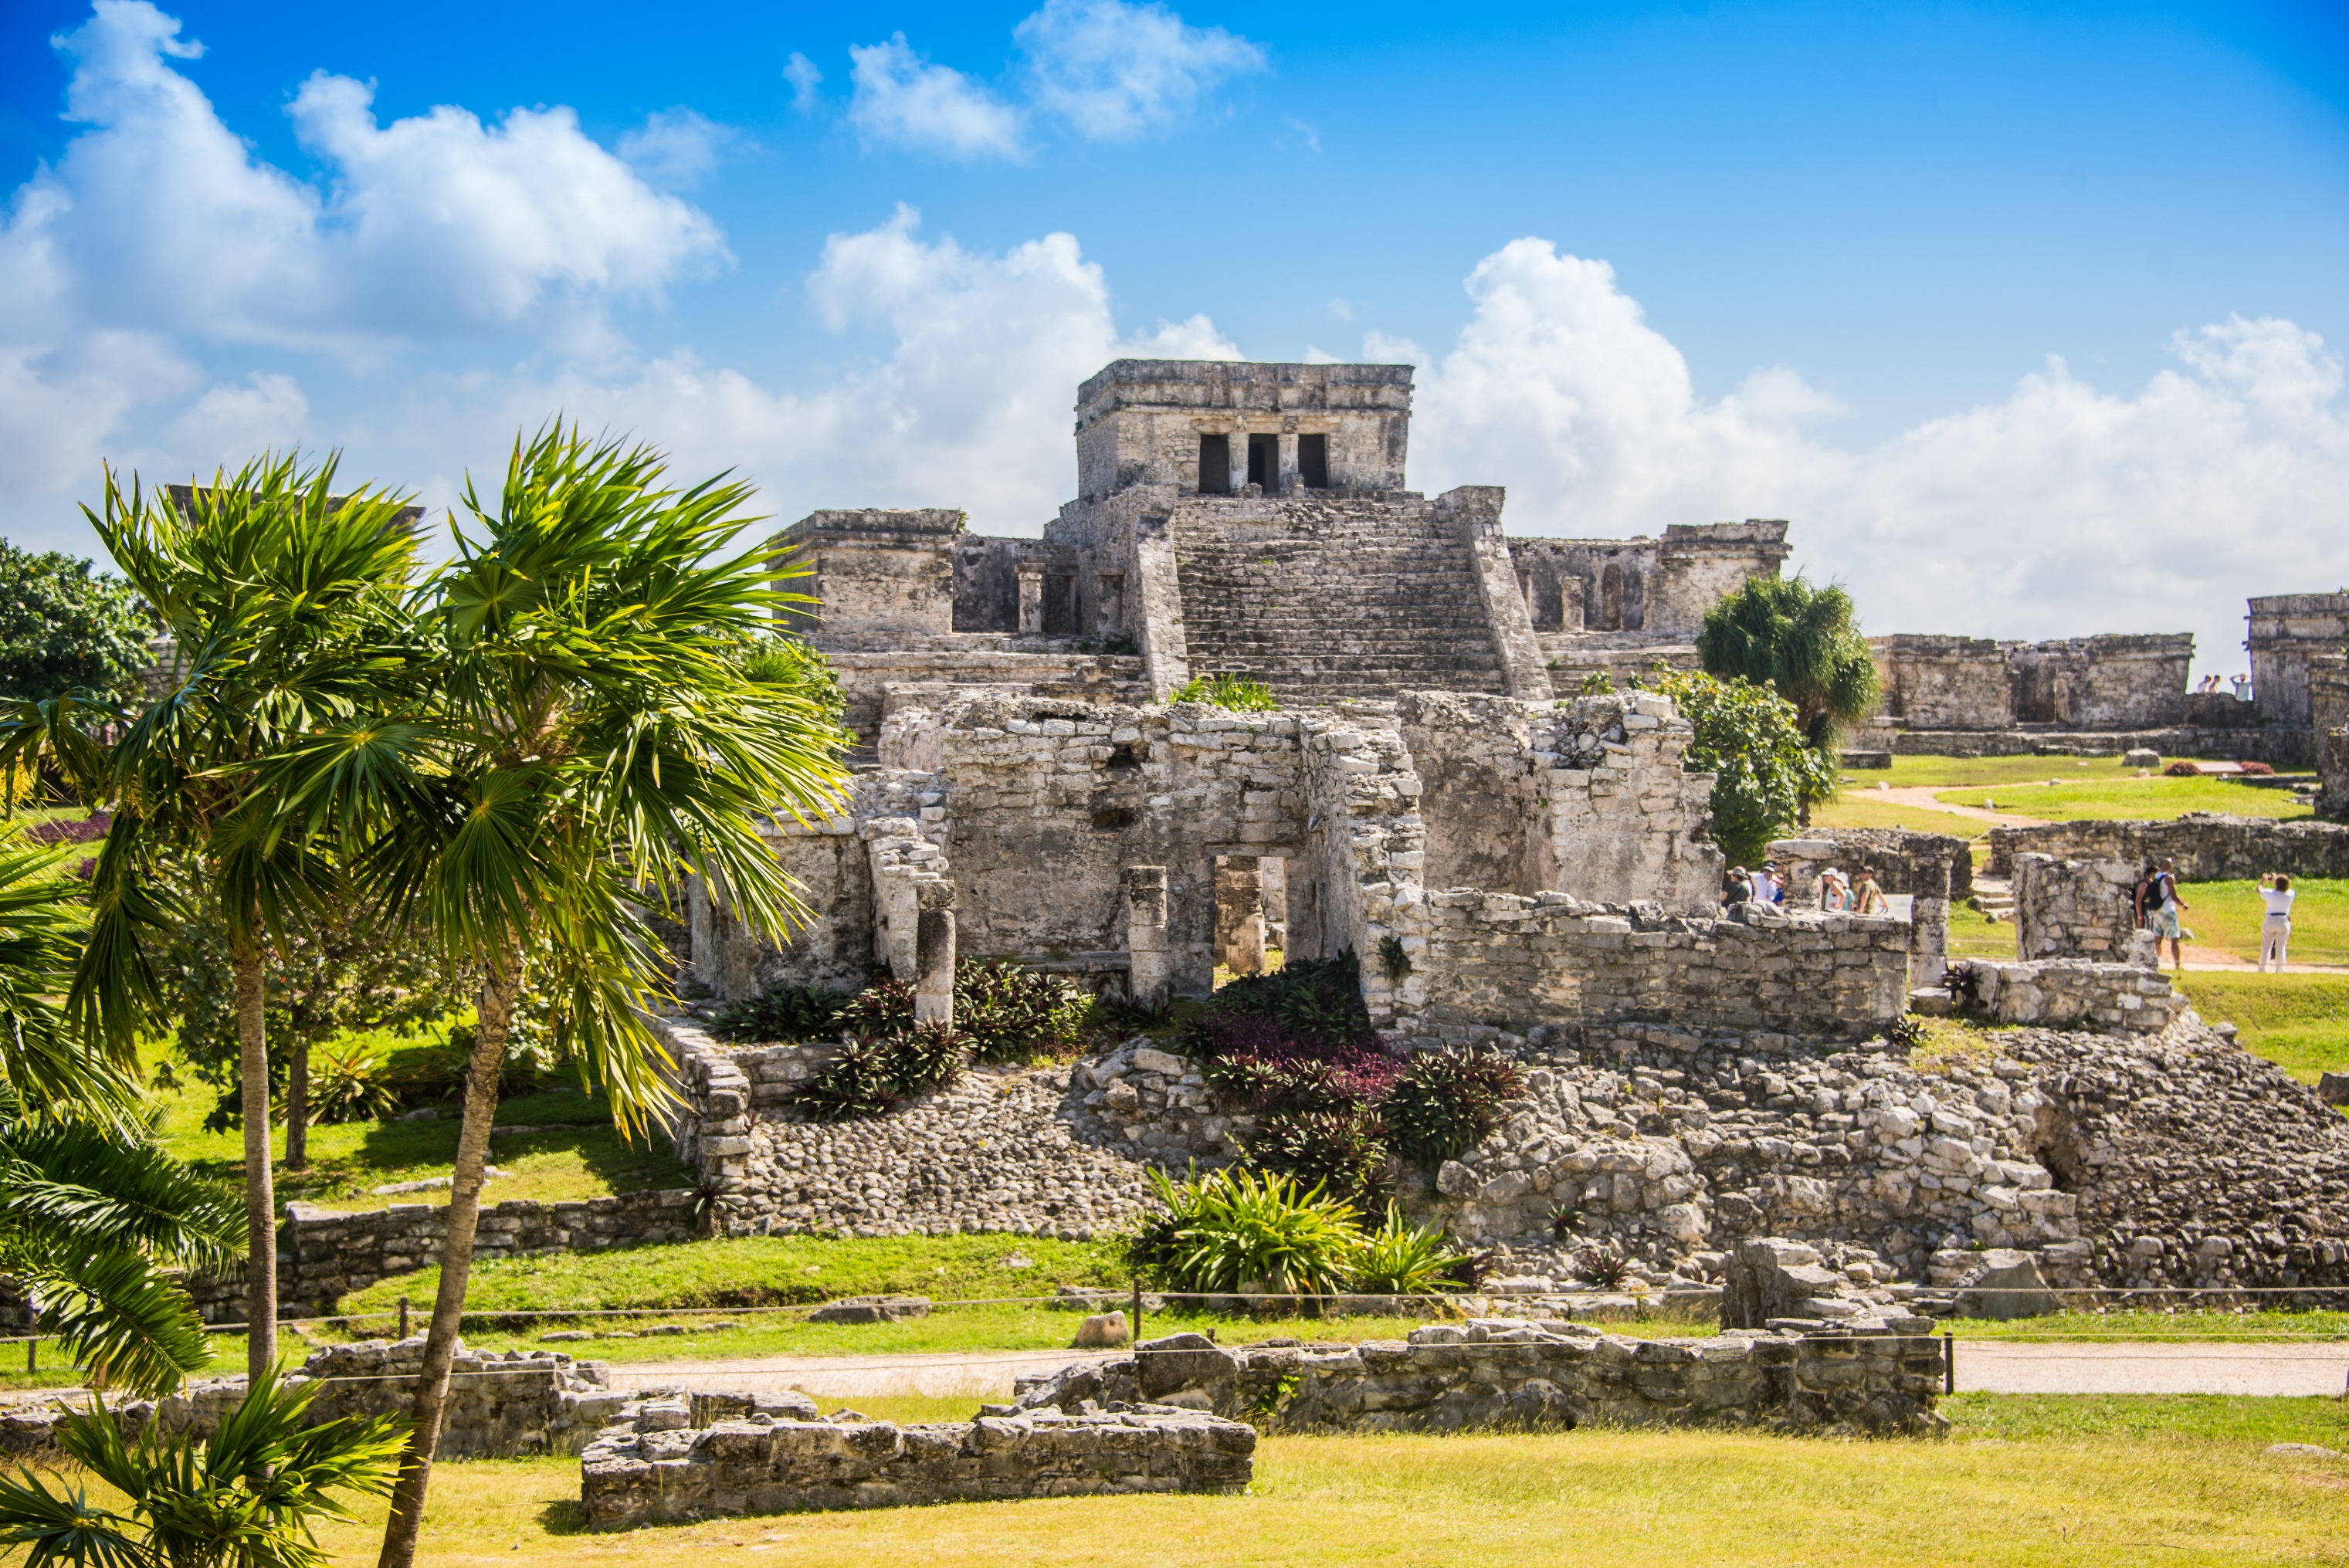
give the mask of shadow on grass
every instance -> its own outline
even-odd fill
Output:
[[[567,1498],[551,1501],[539,1511],[537,1518],[542,1528],[550,1535],[575,1535],[591,1532],[584,1504],[579,1500]]]

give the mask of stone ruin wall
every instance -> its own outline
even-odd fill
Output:
[[[2349,656],[2338,652],[2313,657],[2310,676],[2316,766],[2322,784],[2319,809],[2331,817],[2349,820]]]
[[[2349,642],[2349,593],[2261,596],[2248,601],[2247,645],[2257,710],[2264,723],[2296,730],[2318,728],[2313,678],[2326,662],[2340,657]]]
[[[2152,937],[2137,928],[2133,895],[2142,862],[2117,859],[2092,861],[2061,860],[2043,853],[2019,853],[2010,857],[2018,958],[2023,959],[2077,958],[2156,967]]]
[[[2193,641],[2189,634],[2150,635],[2111,634],[2034,644],[1941,635],[1901,634],[1869,638],[1883,692],[1881,717],[1914,730],[2005,731],[2025,725],[2046,725],[2075,729],[2128,730],[2176,726],[2185,722]]]
[[[2349,826],[2325,822],[2189,812],[2170,820],[2090,820],[1990,829],[1986,873],[2009,875],[2017,856],[2033,852],[2073,861],[2123,861],[2140,867],[2149,859],[2175,858],[2181,881],[2251,880],[2271,871],[2308,877],[2349,878]]]

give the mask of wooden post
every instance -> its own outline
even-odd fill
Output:
[[[408,1296],[402,1295],[398,1300],[398,1333],[397,1337],[403,1340],[409,1336],[409,1321],[410,1301]]]
[[[28,1373],[37,1373],[37,1334],[27,1338],[27,1361],[26,1369]]]
[[[1945,1394],[1952,1397],[1955,1393],[1954,1357],[1954,1333],[1944,1332],[1944,1374]]]
[[[1138,1346],[1142,1337],[1143,1322],[1142,1284],[1137,1276],[1132,1283],[1131,1317],[1133,1341]]]

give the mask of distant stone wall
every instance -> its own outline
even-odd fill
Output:
[[[2123,860],[2072,861],[2037,853],[2014,854],[2012,868],[2018,957],[2026,961],[2071,958],[2155,967],[2156,955],[2151,934],[2137,928],[2133,900],[2140,863]]]
[[[2080,958],[2008,963],[1974,960],[1966,965],[1979,987],[1970,1010],[1994,1023],[2085,1028],[2118,1034],[2159,1034],[2189,1012],[2189,1004],[2162,972],[2127,963],[2097,963]]]
[[[1968,758],[2039,755],[2053,757],[2121,757],[2132,749],[2148,749],[2166,757],[2264,762],[2278,768],[2305,768],[2312,759],[2312,731],[2280,727],[2174,727],[2106,731],[2075,730],[2051,727],[1970,730],[1909,728],[1891,733],[1888,744],[1896,754]]]
[[[2110,634],[2033,644],[1954,636],[1902,634],[1868,639],[1883,694],[1881,714],[1917,730],[2004,730],[2019,725],[2044,724],[2080,729],[2175,726],[2184,717],[2193,643],[2190,634],[2143,635]]]
[[[1069,1368],[1021,1389],[1014,1408],[1028,1413],[1077,1408],[1084,1402],[1161,1401],[1249,1419],[1273,1433],[1379,1433],[1573,1429],[1585,1426],[1756,1428],[1791,1433],[1925,1435],[1947,1429],[1933,1406],[1942,1380],[1942,1350],[1925,1318],[1902,1318],[1907,1332],[1870,1335],[1727,1332],[1713,1339],[1630,1339],[1572,1322],[1495,1318],[1416,1328],[1402,1341],[1373,1341],[1343,1349],[1273,1344],[1227,1351],[1197,1333],[1143,1342],[1131,1357]]]
[[[460,1345],[454,1357],[436,1458],[463,1460],[580,1451],[629,1398],[608,1386],[606,1366],[548,1351],[471,1353]],[[372,1340],[316,1349],[285,1382],[289,1387],[316,1387],[305,1420],[311,1426],[350,1416],[408,1418],[414,1407],[416,1380],[421,1373],[424,1338],[420,1336],[396,1342]],[[127,1430],[134,1434],[154,1422],[164,1431],[210,1436],[245,1397],[246,1380],[239,1377],[198,1383],[160,1400],[133,1400],[114,1406]],[[0,1460],[54,1465],[65,1458],[54,1439],[55,1405],[49,1404],[0,1411]]]
[[[2333,817],[2349,819],[2349,657],[2336,652],[2311,658],[2310,677],[2316,751],[2315,765],[2323,785],[2319,809]]]
[[[2315,727],[2311,676],[2319,660],[2339,656],[2349,641],[2349,593],[2268,595],[2249,600],[2247,640],[2255,699],[2260,714],[2271,723],[2292,729],[2309,730]]]
[[[1463,1044],[1482,1029],[1525,1031],[1546,1023],[1675,1022],[1695,1028],[1772,1028],[1820,1037],[1847,1036],[1879,1026],[1906,1011],[1910,929],[1905,919],[1742,907],[1724,919],[1651,915],[1636,906],[1589,905],[1560,893],[1526,897],[1456,890],[1429,893],[1421,906],[1426,944],[1423,985],[1405,985],[1407,1012],[1398,1010],[1397,1032]]]
[[[688,1426],[682,1399],[647,1403],[637,1418],[602,1436],[582,1455],[582,1500],[591,1528],[605,1530],[700,1518],[1050,1497],[1245,1491],[1252,1480],[1256,1431],[1245,1424],[1193,1409],[1145,1406],[1095,1412],[1027,1411],[957,1423],[916,1424],[780,1418],[755,1409],[744,1418]]]
[[[2147,859],[2176,858],[2179,878],[2190,881],[2249,880],[2272,871],[2301,877],[2349,877],[2349,826],[2325,822],[2198,813],[2168,820],[2085,820],[2023,827],[1994,827],[1988,833],[1990,851],[1985,870],[1996,876],[2009,873],[2016,855],[2035,852],[2069,860],[2120,860],[2141,865]]]

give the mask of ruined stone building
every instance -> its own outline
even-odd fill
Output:
[[[779,557],[813,573],[795,587],[820,601],[795,623],[842,670],[860,734],[877,736],[887,686],[936,681],[1017,686],[1036,695],[1132,701],[1162,700],[1196,674],[1238,673],[1259,678],[1285,700],[1306,704],[1427,689],[1538,699],[1572,689],[1588,668],[1642,669],[1660,657],[1686,665],[1703,612],[1748,576],[1775,574],[1787,552],[1783,521],[1672,527],[1662,540],[1506,539],[1500,487],[1465,486],[1433,498],[1405,489],[1413,369],[1409,366],[1118,360],[1080,387],[1076,405],[1077,494],[1035,539],[971,536],[956,511],[822,511],[779,535]]]

